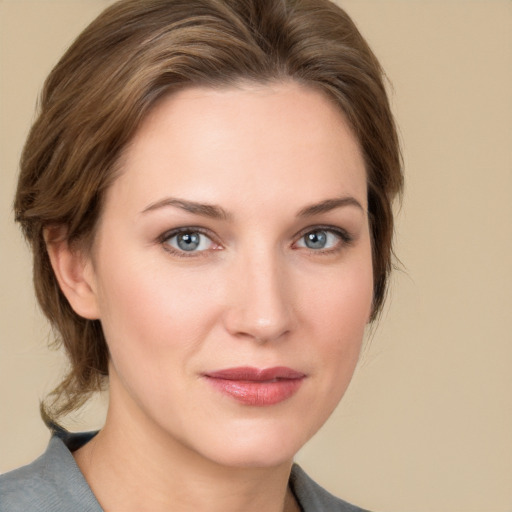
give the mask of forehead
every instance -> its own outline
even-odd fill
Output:
[[[321,200],[326,196],[331,197],[337,193],[355,195],[366,208],[366,178],[363,159],[358,142],[340,109],[323,93],[318,90],[292,82],[268,84],[242,84],[238,86],[214,89],[199,87],[189,88],[165,97],[155,107],[141,125],[123,157],[121,175],[114,184],[117,193],[145,203],[158,200],[158,196],[166,193],[198,201],[216,203],[224,199],[231,200],[234,190],[243,201],[252,201],[259,191],[265,196],[257,199],[270,205],[273,198],[281,201],[293,191],[297,203]]]

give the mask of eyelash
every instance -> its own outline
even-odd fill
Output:
[[[303,239],[306,235],[317,232],[326,232],[334,235],[339,238],[339,242],[333,248],[323,249],[313,249],[305,247],[310,253],[318,255],[327,255],[339,252],[344,248],[350,246],[354,241],[354,237],[347,231],[338,227],[322,225],[311,226],[303,230],[293,237],[297,240],[292,244],[295,245],[299,241]],[[159,236],[157,241],[162,245],[165,250],[175,256],[187,258],[201,256],[209,250],[195,251],[188,252],[183,250],[176,249],[168,244],[169,240],[181,234],[191,234],[198,233],[207,237],[213,243],[221,247],[221,243],[217,242],[211,232],[203,228],[190,226],[179,228],[168,231]]]
[[[295,244],[299,241],[304,239],[306,235],[317,232],[326,232],[334,235],[339,238],[339,242],[334,247],[326,249],[316,249],[304,248],[311,253],[317,255],[330,255],[339,252],[343,249],[352,245],[354,241],[354,237],[347,231],[338,227],[327,225],[317,225],[315,226],[311,226],[303,230],[296,235],[296,240]]]
[[[203,251],[191,252],[176,249],[168,243],[169,240],[181,234],[193,234],[198,233],[205,236],[214,244],[221,245],[220,243],[216,242],[215,238],[210,231],[204,229],[199,227],[187,226],[188,227],[179,228],[168,231],[164,233],[158,238],[158,242],[162,245],[165,250],[175,256],[187,258],[193,257],[197,257],[203,254],[206,250]]]

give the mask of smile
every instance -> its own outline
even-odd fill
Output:
[[[279,367],[264,369],[260,369],[249,367],[238,367],[207,373],[203,375],[215,389],[245,405],[256,406],[268,406],[277,404],[289,398],[297,392],[306,376],[305,374],[286,367]]]

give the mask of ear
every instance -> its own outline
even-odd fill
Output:
[[[47,249],[51,264],[61,290],[75,312],[81,317],[92,320],[100,318],[95,282],[95,274],[90,256],[85,254],[83,250],[76,247],[71,247],[65,236],[65,227],[50,227],[45,229],[44,235]]]

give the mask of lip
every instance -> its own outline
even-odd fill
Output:
[[[277,367],[262,369],[250,367],[236,367],[206,373],[202,376],[217,390],[243,404],[253,406],[268,406],[277,404],[291,397],[297,392],[307,375],[287,367]]]

